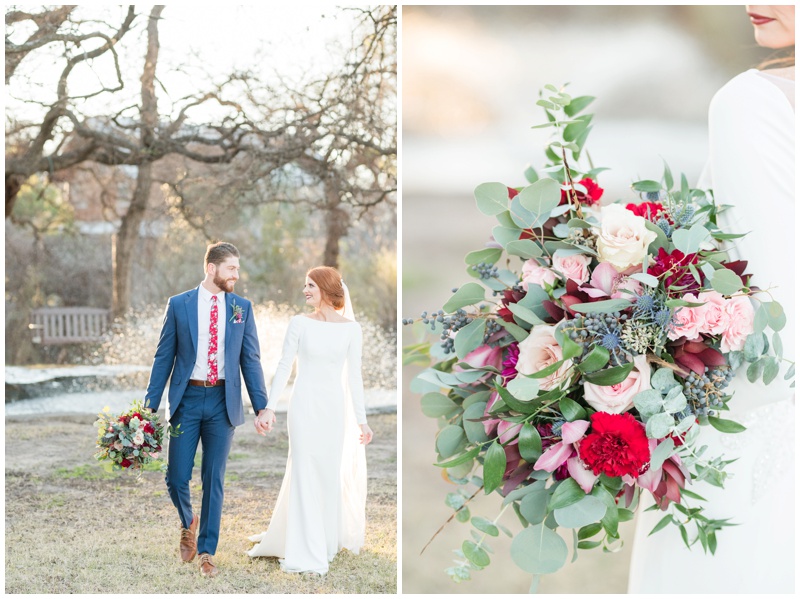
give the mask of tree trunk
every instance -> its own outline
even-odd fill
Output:
[[[152,163],[148,161],[138,167],[136,185],[131,202],[123,218],[117,236],[113,258],[113,268],[114,272],[112,310],[115,316],[121,316],[127,311],[131,304],[132,266],[141,225],[144,221],[152,184]],[[142,84],[141,93],[142,98],[141,115],[141,152],[147,152],[154,142],[155,136],[154,130],[158,120],[157,103],[155,93],[155,75],[159,49],[158,30],[158,21],[164,5],[157,5],[152,10],[147,28],[148,42],[145,64],[141,80]]]
[[[340,240],[347,235],[349,225],[348,216],[343,208],[336,177],[330,177],[325,180],[326,205],[325,203],[326,241],[322,264],[336,268],[339,268]]]
[[[132,266],[141,225],[144,220],[152,182],[152,165],[148,163],[138,167],[136,187],[131,202],[123,219],[116,237],[113,259],[113,271],[114,275],[112,301],[114,316],[121,316],[127,311],[131,304]]]

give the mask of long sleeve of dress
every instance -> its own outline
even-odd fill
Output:
[[[363,424],[367,423],[364,402],[364,396],[362,374],[361,370],[362,360],[362,328],[358,326],[357,331],[353,336],[348,348],[347,364],[348,382],[354,411],[358,424]]]
[[[771,296],[782,305],[787,317],[786,325],[781,332],[785,359],[794,360],[795,352],[794,324],[795,320],[795,198],[794,113],[790,100],[768,77],[752,69],[735,78],[714,97],[709,114],[711,184],[718,203],[732,205],[731,209],[720,215],[721,224],[728,232],[749,234],[733,243],[732,257],[749,261],[746,272],[753,274],[751,283],[763,289],[770,289]],[[756,393],[756,389],[741,382],[741,396],[756,396],[772,400],[795,394],[788,381],[783,381],[784,365],[779,376],[767,388],[767,393]]]
[[[299,317],[294,317],[290,322],[285,336],[281,358],[276,369],[269,394],[269,398],[267,406],[268,409],[275,410],[281,394],[285,388],[291,374],[293,362],[298,352],[300,337],[300,328],[296,320]]]

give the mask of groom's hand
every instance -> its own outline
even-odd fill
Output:
[[[254,422],[255,427],[258,434],[264,435],[269,432],[271,432],[276,421],[276,419],[274,411],[270,409],[263,409],[258,413]]]

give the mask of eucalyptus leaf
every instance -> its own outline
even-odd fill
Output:
[[[560,526],[568,528],[579,528],[599,521],[605,516],[607,509],[606,505],[599,499],[590,495],[585,495],[580,501],[566,507],[554,510],[556,520]]]
[[[506,387],[513,396],[522,401],[529,401],[537,396],[540,387],[537,379],[523,375],[519,375],[509,382]]]
[[[707,241],[710,237],[709,231],[701,224],[697,223],[689,229],[682,228],[673,232],[672,237],[672,241],[676,248],[687,255],[698,252],[702,243]]]
[[[517,239],[506,243],[505,246],[506,251],[510,254],[519,256],[526,259],[530,259],[540,257],[543,255],[542,249],[537,243],[530,239]]]
[[[655,276],[645,273],[635,273],[631,275],[630,274],[629,278],[636,280],[646,285],[654,288],[658,287],[659,281]]]
[[[478,209],[484,214],[492,216],[508,210],[509,196],[507,186],[501,183],[493,182],[491,183],[484,183],[477,186],[474,193]]]
[[[490,563],[490,559],[485,550],[472,541],[464,541],[462,545],[462,550],[466,558],[475,565],[481,568],[488,566]]]
[[[519,228],[515,228],[499,225],[492,228],[492,234],[495,240],[505,248],[508,244],[519,240],[520,235],[522,230]]]
[[[486,320],[483,318],[475,318],[474,320],[459,330],[456,334],[454,341],[454,348],[459,359],[465,359],[468,354],[482,345],[486,328]]]
[[[572,98],[572,99],[568,105],[564,107],[564,111],[567,116],[572,117],[574,116],[586,108],[596,97],[591,96],[581,96]]]
[[[544,220],[549,217],[551,211],[560,204],[561,192],[560,185],[552,179],[551,178],[541,179],[522,190],[517,197],[523,207],[539,217],[546,217]]]
[[[571,307],[574,311],[586,314],[593,313],[611,313],[629,308],[632,304],[630,301],[622,299],[612,299],[603,301],[577,304],[573,304]]]
[[[471,523],[474,527],[480,531],[489,535],[495,537],[499,536],[499,530],[497,526],[491,521],[486,518],[477,516],[472,518]]]
[[[436,439],[436,447],[439,454],[444,458],[448,458],[455,455],[463,448],[467,441],[466,436],[462,427],[454,425],[448,425],[439,432]]]
[[[643,418],[649,418],[663,411],[663,399],[660,391],[655,389],[647,389],[640,392],[633,397],[634,405]]]
[[[648,438],[655,439],[660,439],[668,435],[674,423],[674,419],[670,414],[662,412],[649,418],[646,425],[646,433]]]
[[[429,417],[436,418],[443,416],[449,415],[459,408],[456,404],[443,394],[434,392],[425,394],[421,399],[421,407],[423,414]]]
[[[763,376],[762,380],[765,385],[769,385],[776,377],[779,371],[779,362],[773,357],[769,357],[766,361],[763,372]]]
[[[739,291],[743,286],[741,278],[732,271],[726,268],[715,270],[713,277],[711,279],[711,284],[713,289],[723,295],[731,295]]]
[[[764,338],[763,333],[758,332],[750,335],[746,338],[744,348],[744,354],[745,360],[752,362],[758,359],[762,355],[764,348]]]
[[[547,515],[547,505],[550,495],[549,489],[540,488],[542,489],[535,489],[531,492],[523,497],[520,503],[520,514],[531,524],[538,524],[542,523]]]
[[[466,283],[453,294],[443,307],[444,312],[453,312],[462,307],[479,303],[484,301],[485,290],[479,283]]]
[[[477,420],[483,417],[486,405],[486,403],[474,403],[465,409],[462,420],[462,425],[466,436],[470,443],[477,444],[483,443],[489,440],[488,436],[486,435],[484,423]]]
[[[481,263],[494,264],[499,260],[502,255],[502,250],[498,248],[485,248],[485,249],[474,251],[467,254],[464,260],[467,265],[475,265]]]
[[[667,393],[672,388],[681,385],[675,379],[672,369],[668,368],[660,368],[651,376],[651,386],[659,391],[663,394]]]
[[[510,551],[512,559],[518,567],[527,572],[534,574],[549,574],[557,571],[565,564],[568,556],[568,548],[564,540],[556,533],[542,524],[537,524],[528,527],[519,532],[512,542]]]
[[[543,322],[532,310],[519,303],[509,303],[508,308],[514,315],[530,325],[542,324]]]

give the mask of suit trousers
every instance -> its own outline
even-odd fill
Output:
[[[227,460],[235,430],[228,418],[225,397],[225,387],[204,387],[188,386],[177,410],[170,419],[170,424],[176,427],[180,425],[179,434],[169,439],[169,457],[166,482],[171,499],[177,509],[183,528],[189,528],[193,517],[190,492],[190,484],[198,443],[202,443],[201,479],[202,485],[202,499],[197,552],[214,555],[217,547],[224,494],[224,480]]]

